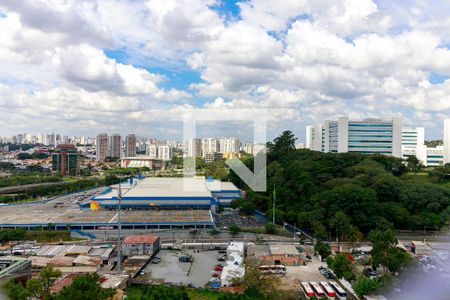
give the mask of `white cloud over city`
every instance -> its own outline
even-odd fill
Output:
[[[101,131],[135,132],[140,135],[181,136],[180,124],[182,112],[196,108],[223,108],[227,114],[234,108],[266,108],[273,112],[269,126],[269,138],[277,135],[282,129],[289,129],[302,136],[306,124],[315,123],[344,114],[357,118],[381,116],[403,116],[406,124],[427,127],[430,138],[437,138],[442,132],[442,118],[450,116],[450,1],[423,1],[325,0],[245,1],[234,3],[210,0],[92,1],[23,1],[3,0],[0,4],[0,135],[27,132],[39,133],[52,130],[71,135],[81,134],[94,135]]]

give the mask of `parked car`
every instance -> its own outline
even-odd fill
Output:
[[[220,261],[226,261],[227,257],[226,255],[219,255],[218,257],[217,255],[217,260]]]
[[[193,258],[190,256],[180,256],[179,258],[179,262],[193,262]]]
[[[226,254],[227,252],[227,250],[222,249],[217,252],[221,254]]]
[[[154,264],[159,264],[161,261],[162,260],[158,257],[154,257],[153,259],[152,257],[151,263]]]
[[[306,255],[306,258],[311,260],[312,258],[312,256],[310,255]]]

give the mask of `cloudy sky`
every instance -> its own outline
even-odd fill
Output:
[[[441,138],[444,118],[450,116],[450,0],[282,0],[248,1],[192,0],[106,1],[58,0],[1,0],[0,8],[0,136],[28,132],[36,133],[53,131],[71,135],[94,135],[100,132],[130,132],[156,138],[178,138],[182,136],[181,119],[184,112],[200,108],[219,108],[223,114],[232,114],[239,108],[269,110],[268,137],[272,138],[285,129],[291,129],[302,141],[305,125],[342,115],[358,118],[403,116],[405,125],[426,126],[427,138]],[[249,133],[245,126],[228,126],[222,121],[221,128],[232,134]]]

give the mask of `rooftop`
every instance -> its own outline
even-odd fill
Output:
[[[132,235],[128,236],[124,239],[123,244],[152,244],[159,240],[159,236],[147,235]]]

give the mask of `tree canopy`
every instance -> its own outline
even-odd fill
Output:
[[[314,233],[316,237],[325,238],[329,233],[341,235],[342,240],[350,241],[361,232],[365,234],[374,229],[381,220],[386,220],[399,229],[420,229],[424,226],[437,229],[447,224],[450,213],[450,186],[441,183],[450,181],[450,165],[438,168],[426,175],[409,175],[408,170],[415,172],[421,168],[411,159],[407,162],[403,159],[379,154],[373,155],[354,153],[324,153],[302,149],[295,149],[295,138],[291,131],[286,131],[267,145],[267,192],[254,192],[231,171],[229,177],[237,186],[245,190],[247,195],[245,202],[239,199],[241,206],[243,202],[250,208],[254,207],[272,216],[272,198],[274,186],[277,195],[275,216],[278,222],[286,222],[298,224]],[[337,233],[332,223],[337,212],[348,216],[347,233]],[[248,157],[242,162],[252,170],[254,157]]]

